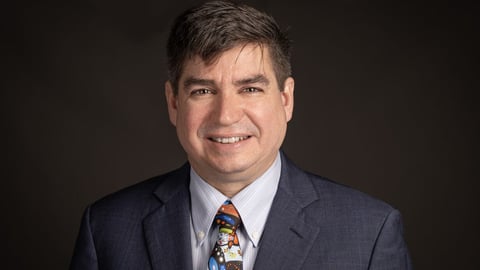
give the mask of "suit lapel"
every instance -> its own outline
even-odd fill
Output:
[[[178,174],[172,175],[161,184],[157,189],[155,193],[162,203],[162,205],[145,218],[143,223],[146,241],[151,263],[154,270],[171,269],[192,269],[191,252],[190,227],[190,200],[188,186],[189,179],[188,166],[184,166]]]
[[[309,204],[318,199],[318,196],[309,180],[307,175],[296,167],[282,154],[282,172],[279,185],[263,234],[255,264],[254,269],[286,269],[293,270],[301,268],[310,250],[320,231],[318,224],[312,224],[308,222],[308,218],[305,214],[305,209]],[[153,270],[180,269],[185,270],[192,269],[190,229],[190,198],[188,186],[189,180],[189,166],[187,165],[164,180],[155,192],[160,201],[160,206],[146,217],[143,223],[146,242]]]
[[[282,172],[278,190],[273,203],[263,234],[256,260],[254,269],[290,269],[288,270],[300,269],[320,231],[319,227],[309,223],[304,211],[306,206],[318,198],[316,193],[308,179],[300,179],[307,177],[304,172],[298,169],[282,155]]]

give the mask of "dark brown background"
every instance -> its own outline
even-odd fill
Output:
[[[285,152],[302,167],[364,191],[389,202],[403,213],[406,235],[416,269],[473,269],[478,267],[478,151],[478,88],[473,87],[479,76],[472,70],[478,66],[476,37],[478,33],[475,7],[458,2],[432,4],[382,1],[293,1],[265,0],[250,2],[274,15],[282,26],[289,28],[294,44],[293,64],[296,81],[296,108],[284,147]],[[163,83],[166,79],[164,48],[167,32],[173,17],[185,8],[200,1],[177,1],[167,4],[161,1],[44,1],[3,4],[2,11],[2,94],[1,98],[3,139],[2,200],[2,269],[67,269],[82,212],[87,204],[110,192],[172,169],[182,164],[185,158],[168,119],[163,94]]]

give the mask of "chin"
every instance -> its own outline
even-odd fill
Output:
[[[234,164],[230,163],[226,166],[222,166],[221,164],[213,164],[213,166],[212,166],[214,170],[221,174],[229,175],[229,174],[233,175],[234,174],[239,174],[247,170],[250,166],[249,166],[246,164]]]

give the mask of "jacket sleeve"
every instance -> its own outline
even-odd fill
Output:
[[[400,213],[396,210],[392,210],[386,218],[381,229],[380,229],[370,261],[369,270],[409,270],[413,269],[411,259],[403,235],[403,227]]]
[[[90,207],[88,207],[85,212],[83,216],[81,224],[80,229],[76,242],[72,258],[70,265],[70,270],[75,270],[79,269],[86,270],[98,270],[98,267],[96,251],[90,225]]]

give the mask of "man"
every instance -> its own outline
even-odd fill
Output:
[[[248,6],[226,2],[208,2],[179,16],[175,22],[168,41],[169,79],[165,86],[170,121],[176,127],[178,138],[188,157],[188,163],[181,168],[130,187],[102,199],[91,206],[85,212],[70,269],[338,269],[411,269],[410,259],[403,239],[400,215],[395,209],[362,193],[300,170],[279,150],[286,134],[287,123],[292,117],[294,97],[294,84],[289,63],[289,41],[271,17]]]

